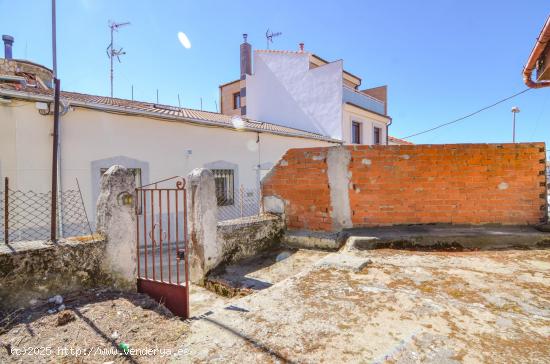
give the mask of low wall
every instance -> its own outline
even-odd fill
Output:
[[[355,227],[426,223],[531,225],[546,222],[546,187],[545,166],[546,156],[544,143],[520,143],[514,144],[397,145],[393,146],[349,146],[322,148],[294,149],[289,150],[263,181],[263,196],[280,198],[284,202],[286,223],[289,228],[325,231],[339,231],[346,228]]]
[[[217,239],[218,243],[222,248],[222,259],[221,264],[233,263],[242,259],[253,256],[274,247],[278,245],[284,229],[284,223],[281,217],[272,215],[260,215],[256,216],[219,222],[217,226]]]
[[[0,310],[6,310],[12,308],[29,305],[29,301],[33,299],[44,299],[52,296],[86,288],[109,285],[113,284],[113,279],[109,273],[103,269],[102,263],[105,257],[105,241],[81,240],[69,240],[54,244],[43,241],[34,241],[18,242],[8,245],[0,244]]]

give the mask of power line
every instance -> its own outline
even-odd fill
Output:
[[[532,89],[531,88],[527,88],[522,91],[500,100],[488,106],[482,108],[476,111],[454,120],[444,123],[423,131],[401,138],[402,139],[406,139],[427,133],[445,126],[461,121],[484,111],[504,102],[509,100],[522,94]]]

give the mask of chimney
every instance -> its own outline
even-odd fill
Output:
[[[4,43],[5,59],[12,59],[12,47],[14,40],[14,39],[12,36],[8,35],[4,35],[3,34],[2,39]]]
[[[303,52],[304,50],[304,43],[302,42],[303,43],[299,43],[299,48],[300,52]]]
[[[251,49],[252,51],[251,45],[247,41],[247,35],[246,33],[242,35],[244,40],[240,47],[240,65],[241,79],[244,79],[246,74],[251,75]]]

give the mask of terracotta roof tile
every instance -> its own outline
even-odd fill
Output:
[[[142,113],[155,114],[159,117],[167,117],[200,124],[211,125],[216,125],[223,127],[235,128],[232,117],[224,114],[212,112],[152,103],[78,93],[62,91],[60,98],[73,102],[74,106],[85,106],[74,103],[85,103],[92,108],[97,107],[106,106],[113,107],[122,112],[126,111],[137,114]],[[264,122],[243,118],[244,124],[243,130],[255,131],[335,142],[339,141],[323,135],[271,123]],[[23,99],[31,99],[39,97],[45,97],[53,99],[53,90],[50,89],[46,90],[28,87],[24,88],[18,87],[19,85],[4,83],[0,83],[0,95],[11,96]],[[4,91],[11,91],[9,95]]]

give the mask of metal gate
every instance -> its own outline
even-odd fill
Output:
[[[189,277],[187,241],[187,200],[184,177],[176,176],[136,188],[137,242],[137,284],[138,292],[145,293],[164,305],[175,315],[185,318],[189,317]]]

